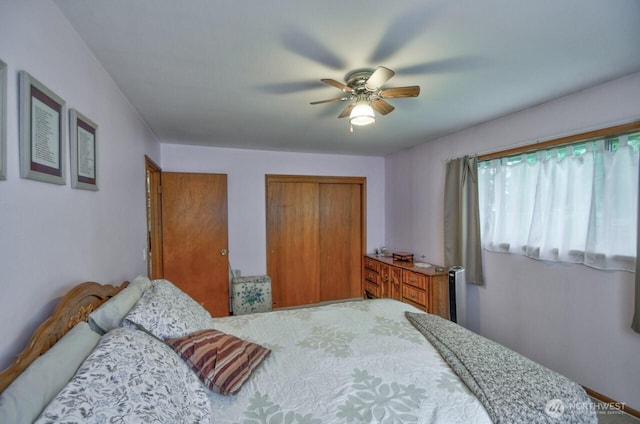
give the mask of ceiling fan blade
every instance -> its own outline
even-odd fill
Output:
[[[371,102],[371,104],[372,108],[379,113],[383,115],[385,115],[391,112],[395,109],[392,105],[385,101],[380,99],[376,99]]]
[[[341,97],[343,98],[338,98],[326,100],[310,102],[311,106],[312,105],[327,103],[350,100],[349,99],[348,97]]]
[[[369,90],[376,90],[380,87],[392,77],[395,75],[395,72],[387,68],[382,66],[378,66],[377,68],[369,78],[364,86]]]
[[[354,92],[352,88],[344,84],[332,79],[321,79],[321,81],[327,84],[335,87],[343,91],[344,92],[350,93]]]
[[[379,94],[380,97],[387,98],[393,98],[416,97],[418,96],[420,92],[420,86],[408,86],[406,87],[402,87],[390,88],[382,90]]]
[[[325,86],[321,82],[317,80],[311,81],[303,81],[280,83],[268,84],[257,86],[256,88],[263,92],[271,94],[288,94],[320,88]]]
[[[404,75],[421,74],[433,74],[459,72],[476,69],[484,65],[484,60],[478,56],[474,55],[468,55],[466,56],[462,56],[430,61],[409,66],[398,69],[398,72]]]
[[[349,104],[341,113],[338,117],[339,118],[343,118],[350,115],[352,109],[354,108],[355,104],[356,103],[351,103],[353,104]]]
[[[436,21],[442,7],[431,4],[436,2],[421,2],[424,3],[421,7],[410,10],[390,22],[378,45],[373,53],[369,58],[369,63],[383,63],[427,30]]]
[[[284,28],[281,36],[283,45],[290,51],[311,60],[329,67],[336,70],[341,70],[346,66],[345,62],[317,39],[312,36],[306,31],[296,27],[291,26]]]

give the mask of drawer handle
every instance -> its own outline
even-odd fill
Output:
[[[417,298],[418,297],[417,294],[413,293],[409,293],[409,297],[413,298]]]
[[[412,277],[411,279],[410,277],[410,281],[413,282],[417,282],[417,279]]]

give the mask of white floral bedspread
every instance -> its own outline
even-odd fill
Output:
[[[215,328],[263,345],[272,349],[272,353],[236,396],[227,397],[211,393],[210,398],[213,409],[212,423],[288,423],[476,423],[491,423],[487,412],[423,336],[405,319],[404,311],[419,311],[409,305],[389,299],[379,299],[334,304],[326,306],[215,319]]]

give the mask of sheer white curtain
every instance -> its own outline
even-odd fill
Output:
[[[482,243],[484,249],[521,254],[538,259],[578,263],[605,269],[635,270],[638,198],[638,147],[627,144],[627,136],[614,140],[602,140],[507,158],[497,159],[480,164],[478,179]]]

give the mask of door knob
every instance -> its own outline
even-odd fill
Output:
[[[226,256],[227,254],[227,250],[225,249],[221,249],[220,251],[220,255],[222,256]]]

